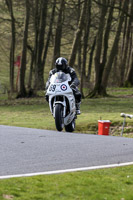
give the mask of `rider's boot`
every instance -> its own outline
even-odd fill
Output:
[[[79,115],[81,114],[80,109],[80,104],[82,103],[76,103],[76,114]]]

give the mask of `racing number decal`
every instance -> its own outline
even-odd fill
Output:
[[[54,92],[56,88],[56,87],[55,83],[54,85],[52,84],[49,89],[49,91],[50,91]]]

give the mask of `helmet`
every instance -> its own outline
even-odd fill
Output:
[[[55,65],[57,70],[65,71],[67,69],[68,63],[66,59],[62,57],[60,57],[56,59]]]

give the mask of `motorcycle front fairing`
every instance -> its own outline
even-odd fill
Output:
[[[53,75],[52,76],[50,80],[50,84],[47,91],[47,95],[49,96],[49,104],[50,110],[53,115],[54,118],[55,116],[55,105],[57,104],[61,104],[63,107],[63,112],[64,124],[67,125],[74,119],[76,112],[75,102],[75,98],[73,94],[73,92],[69,85],[69,81],[71,81],[71,78],[69,74],[66,74],[62,72],[58,72]]]

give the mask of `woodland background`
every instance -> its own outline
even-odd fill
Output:
[[[50,71],[54,66],[55,59],[60,56],[64,57],[69,60],[69,65],[75,69],[81,82],[80,89],[83,97],[107,96],[107,87],[124,87],[122,86],[133,87],[133,50],[132,46],[133,40],[133,0],[47,0],[0,0],[0,87],[3,87],[11,93],[17,93],[17,97],[25,97],[35,95],[37,91],[45,89],[45,81],[46,83]],[[17,62],[19,58],[21,62],[18,64]]]

